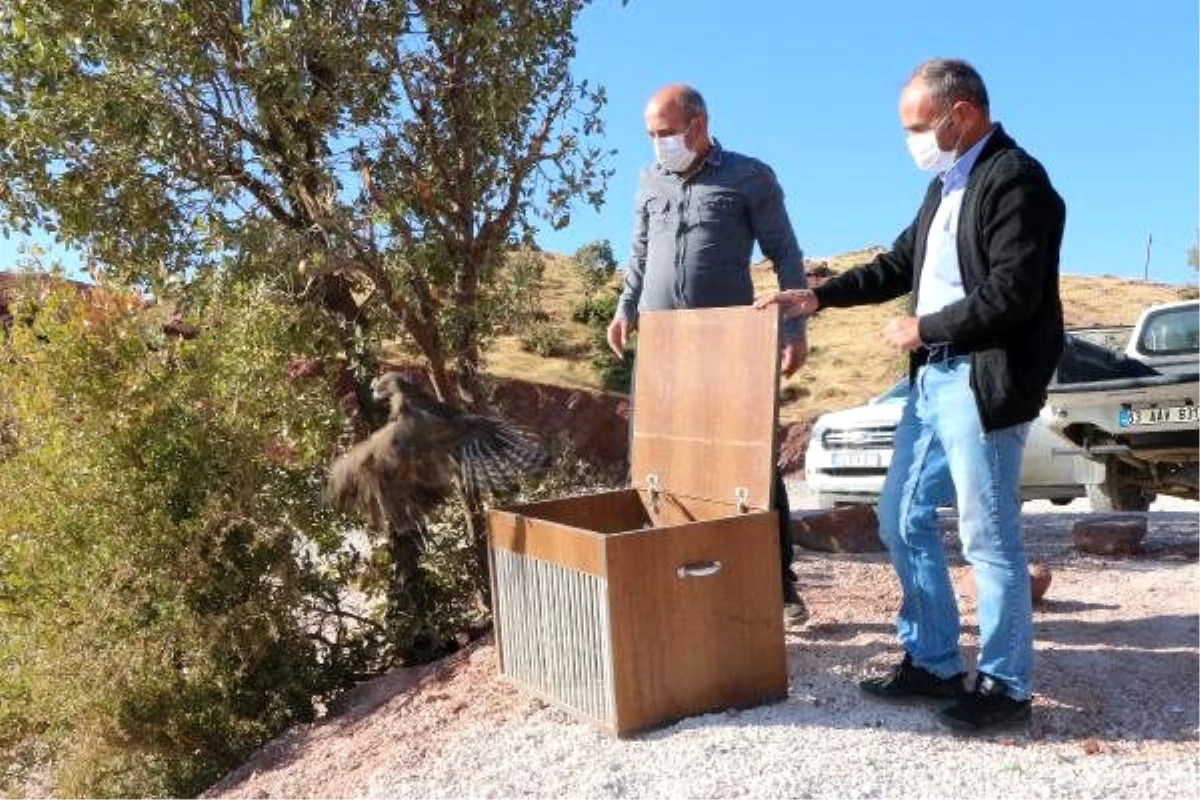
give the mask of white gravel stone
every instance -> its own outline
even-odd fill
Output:
[[[288,732],[205,796],[236,797],[305,796],[332,797],[795,798],[1193,798],[1200,795],[1200,629],[1200,572],[1190,550],[1197,544],[1197,504],[1166,498],[1152,507],[1144,557],[1110,559],[1081,555],[1071,547],[1070,524],[1088,512],[1085,500],[1065,506],[1029,502],[1024,509],[1027,548],[1055,571],[1047,601],[1034,610],[1037,663],[1033,725],[1026,733],[978,739],[957,738],[939,728],[929,707],[888,705],[862,695],[855,684],[897,660],[891,622],[899,597],[886,555],[798,553],[796,571],[813,615],[807,627],[787,633],[789,693],[785,701],[753,709],[697,716],[627,740],[614,739],[563,710],[538,700],[498,676],[494,647],[486,643],[435,668],[414,686],[402,676],[383,677],[373,706],[351,706],[342,716]],[[963,595],[964,652],[972,658],[976,647],[972,600]],[[954,512],[942,516],[949,550],[956,544]],[[968,567],[952,557],[952,574],[959,580]]]

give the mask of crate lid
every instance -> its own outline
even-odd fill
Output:
[[[632,417],[631,482],[637,489],[649,489],[653,480],[668,494],[743,505],[760,510],[770,508],[775,454],[779,352],[779,314],[773,307],[765,310],[741,307],[649,312],[640,314]]]

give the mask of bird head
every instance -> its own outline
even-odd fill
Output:
[[[387,403],[389,416],[393,419],[401,415],[405,409],[412,407],[413,403],[420,404],[426,393],[416,381],[401,372],[386,372],[377,378],[371,381],[371,397],[378,403]]]
[[[371,386],[373,399],[378,402],[389,402],[395,404],[403,401],[405,393],[412,393],[415,389],[415,384],[407,376],[400,372],[392,371],[379,376],[373,380]]]

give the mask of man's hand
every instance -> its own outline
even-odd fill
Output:
[[[892,346],[905,351],[915,351],[924,345],[919,333],[918,318],[914,317],[898,317],[888,321],[883,328],[882,333],[884,339]]]
[[[790,377],[805,363],[808,353],[807,338],[802,336],[785,343],[782,348],[780,369],[784,378]]]
[[[819,309],[819,302],[814,292],[809,289],[792,289],[780,291],[770,295],[766,295],[755,300],[754,307],[761,309],[771,305],[780,305],[784,318],[808,317]]]
[[[617,355],[617,357],[623,360],[630,332],[634,328],[627,319],[619,318],[615,318],[608,327],[607,332],[607,340],[611,350]]]

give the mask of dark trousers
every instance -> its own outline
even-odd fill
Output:
[[[779,542],[783,581],[785,585],[795,581],[795,576],[790,567],[794,557],[794,547],[791,529],[790,506],[785,484],[781,471],[776,467],[774,471],[774,492],[775,496],[774,509],[777,513],[779,518]]]

